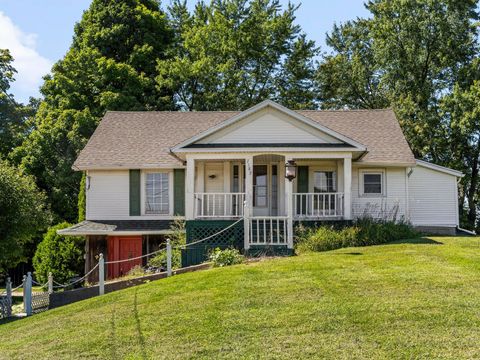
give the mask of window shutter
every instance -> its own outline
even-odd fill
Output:
[[[308,166],[298,166],[297,171],[298,175],[297,176],[297,193],[309,193],[309,188],[308,179],[309,171]],[[302,195],[300,201],[297,202],[297,207],[296,211],[300,214],[306,214],[307,195]]]
[[[178,215],[183,216],[185,215],[185,169],[174,169],[174,215]]]
[[[130,216],[139,216],[141,212],[140,209],[141,208],[140,203],[141,194],[140,193],[140,170],[130,170],[129,177],[129,212]]]
[[[300,193],[308,193],[308,186],[309,188],[308,179],[308,166],[298,166],[297,187],[297,192]]]

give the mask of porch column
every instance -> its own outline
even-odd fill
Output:
[[[250,248],[250,221],[249,219],[252,214],[253,198],[253,156],[245,157],[245,196],[244,219],[244,249],[247,250]]]
[[[185,214],[186,220],[193,220],[195,217],[195,211],[194,207],[195,203],[194,195],[195,181],[195,160],[187,156],[186,165],[186,179],[185,190],[186,194],[185,201]]]
[[[344,219],[348,220],[352,220],[352,211],[351,194],[352,172],[352,163],[350,157],[344,157],[343,172],[344,202]]]
[[[287,246],[289,249],[293,249],[293,181],[289,181],[286,177],[285,179],[285,192],[286,200],[285,202],[286,206],[287,226]],[[285,162],[288,162],[289,160],[293,160],[293,158],[285,157]],[[281,174],[284,176],[286,174]]]

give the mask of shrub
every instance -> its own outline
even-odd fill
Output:
[[[182,245],[186,244],[185,222],[180,220],[175,220],[172,224],[170,229],[172,232],[168,237],[170,240],[172,247],[172,268],[176,269],[181,267],[181,251],[177,246]],[[160,252],[148,261],[148,265],[152,267],[166,269],[167,265],[167,261],[166,250]]]
[[[63,229],[72,226],[65,222],[49,228],[42,241],[38,246],[33,259],[33,263],[37,279],[42,283],[47,281],[49,272],[52,272],[55,281],[62,283],[66,282],[75,275],[82,274],[84,270],[84,261],[83,257],[84,249],[84,238],[79,236],[64,236],[57,234],[57,230]]]
[[[392,221],[379,221],[369,218],[365,218],[356,221],[353,225],[342,229],[337,229],[331,226],[321,226],[317,228],[307,228],[301,227],[297,228],[297,240],[296,249],[299,252],[314,251],[326,251],[346,247],[365,246],[382,244],[397,240],[411,238],[418,235],[409,224],[403,223],[396,223]]]
[[[239,264],[244,262],[244,256],[240,254],[238,250],[233,248],[229,248],[222,250],[220,248],[216,248],[210,253],[209,258],[212,263],[214,267],[220,267],[232,265]]]
[[[145,275],[145,271],[144,270],[140,265],[136,265],[129,270],[127,274],[127,277],[140,277]]]

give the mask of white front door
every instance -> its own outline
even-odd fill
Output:
[[[275,163],[270,163],[268,164],[257,164],[253,166],[253,216],[274,216],[278,214],[278,165]]]

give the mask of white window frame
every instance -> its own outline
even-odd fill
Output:
[[[309,166],[309,175],[308,184],[309,190],[307,190],[311,193],[314,193],[314,173],[317,172],[334,172],[335,174],[335,178],[336,192],[339,192],[339,177],[338,170],[336,167],[330,166]]]
[[[386,175],[385,177],[386,172],[385,169],[359,169],[359,193],[361,197],[385,197],[386,195]],[[364,190],[364,176],[367,174],[376,175],[380,175],[381,177],[381,192],[379,193],[365,193]]]
[[[142,170],[141,174],[141,190],[142,216],[157,217],[162,218],[160,217],[173,216],[174,204],[174,183],[173,170],[157,169]],[[152,173],[167,173],[168,175],[169,186],[168,190],[169,202],[169,209],[168,213],[163,214],[147,213],[146,210],[146,185],[147,175]]]

